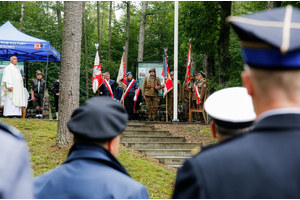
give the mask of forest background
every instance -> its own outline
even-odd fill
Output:
[[[83,11],[81,60],[80,77],[80,106],[87,99],[98,94],[93,93],[91,85],[94,60],[96,51],[94,43],[100,43],[99,52],[103,72],[108,71],[111,75],[111,79],[116,80],[125,42],[128,46],[127,71],[135,72],[135,61],[163,61],[164,48],[168,47],[169,66],[171,72],[173,68],[174,40],[174,1],[151,1],[147,2],[133,1],[112,2],[108,1],[85,1]],[[242,85],[240,74],[243,69],[243,64],[239,42],[237,37],[225,22],[225,18],[229,15],[240,16],[276,7],[290,5],[300,8],[300,2],[294,1],[235,1],[231,2],[203,1],[180,1],[179,6],[178,77],[183,83],[185,78],[187,57],[189,45],[189,39],[192,38],[192,66],[194,72],[203,70],[207,75],[210,93],[223,88]],[[64,1],[0,1],[0,26],[9,21],[21,31],[32,36],[47,40],[61,53],[62,47],[64,8]],[[47,87],[49,91],[59,72],[59,63],[49,63]],[[46,70],[46,63],[29,62],[29,80],[34,79],[36,70]],[[144,45],[140,42],[141,28],[141,23],[145,24],[144,31]],[[51,94],[51,102],[54,107],[54,98]],[[144,49],[141,53],[141,44]],[[129,24],[129,29],[125,27]]]

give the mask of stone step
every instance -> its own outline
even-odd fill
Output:
[[[155,130],[148,131],[144,131],[130,130],[126,130],[125,128],[125,131],[123,133],[124,136],[128,136],[132,135],[131,136],[135,135],[140,136],[168,136],[169,134],[169,132],[167,131],[153,131]]]
[[[154,126],[148,125],[127,125],[126,129],[124,130],[154,130]]]
[[[140,126],[145,125],[145,122],[133,121],[127,121],[127,125],[136,125]]]
[[[191,157],[191,149],[135,149],[138,151],[147,155],[148,156],[174,156],[187,157]]]
[[[156,157],[152,157],[154,158],[158,160],[159,160],[160,163],[166,165],[182,165],[187,158],[188,160],[188,157],[184,157],[170,156],[154,156]]]
[[[157,136],[139,136],[133,135],[135,136],[130,136],[124,135],[121,139],[121,143],[128,142],[148,142],[148,143],[152,142],[156,143],[157,142],[167,142],[171,143],[175,142],[184,142],[187,140],[183,137],[177,137]]]
[[[146,149],[192,149],[196,147],[196,146],[200,146],[200,143],[187,143],[181,142],[177,143],[159,142],[154,143],[142,142],[138,143],[134,142],[120,142],[123,144],[127,147],[129,148],[136,149],[141,149],[139,150]]]
[[[183,165],[169,165],[167,166],[175,168],[179,168]]]

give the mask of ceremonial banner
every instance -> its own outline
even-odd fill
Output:
[[[138,97],[141,90],[141,88],[138,88],[137,94],[135,95],[136,97],[136,101],[134,103],[134,107],[133,108],[135,109]]]
[[[170,73],[168,63],[168,59],[167,54],[164,54],[163,59],[163,70],[162,75],[164,78],[164,96],[171,90],[173,89],[173,83],[170,77]]]
[[[94,93],[96,93],[100,86],[102,85],[103,81],[102,75],[101,64],[98,52],[98,50],[97,50],[95,58],[93,71],[92,84],[92,88]]]
[[[191,63],[191,45],[190,43],[188,54],[187,63],[186,76],[187,82],[186,80],[187,85],[190,81],[190,75],[192,74]]]
[[[128,93],[133,85],[135,81],[135,79],[132,79],[132,80],[128,86],[124,94],[122,95],[121,102],[123,102],[123,99],[124,101]]]
[[[117,82],[123,90],[126,90],[127,86],[126,79],[125,64],[125,52],[123,52],[123,56],[122,57],[120,66],[117,79]]]
[[[105,79],[104,78],[104,83],[106,86],[110,94],[110,95],[112,99],[114,95],[112,91],[111,86],[110,86],[108,81]]]

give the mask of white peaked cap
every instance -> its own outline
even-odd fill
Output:
[[[228,88],[220,90],[214,93],[208,97],[204,105],[205,110],[213,119],[217,124],[223,127],[228,128],[243,128],[251,125],[256,118],[256,114],[255,114],[251,96],[248,93],[246,88],[242,87],[231,87],[233,88]]]

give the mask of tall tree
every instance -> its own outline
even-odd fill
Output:
[[[99,1],[97,1],[97,24],[98,36],[99,50],[99,55],[101,58],[101,42],[100,27],[100,10]]]
[[[270,9],[274,8],[282,6],[281,5],[281,1],[268,1],[268,3],[267,8]]]
[[[83,0],[82,9],[83,26],[84,42],[85,58],[85,70],[86,86],[86,99],[90,98],[89,97],[89,85],[88,68],[88,56],[87,39],[86,22],[86,16],[85,7],[85,3]]]
[[[229,24],[225,22],[226,18],[231,15],[231,8],[232,2],[230,1],[222,1],[220,2],[221,10],[220,15],[221,19],[220,24],[220,32],[219,39],[217,43],[218,44],[219,64],[219,84],[221,84],[227,81],[223,74],[225,69],[231,68],[230,67],[230,63],[229,44],[230,32],[230,28]]]
[[[112,7],[112,1],[110,1],[110,5],[109,16],[109,31],[108,46],[108,60],[110,60],[111,45],[111,21]]]
[[[130,1],[127,1],[127,13],[126,28],[126,34],[125,49],[126,47],[125,52],[125,70],[127,73],[128,67],[128,60],[129,44],[129,37],[130,21],[130,3],[131,5]]]
[[[63,39],[62,53],[61,64],[60,87],[59,104],[59,116],[56,145],[60,148],[69,147],[73,144],[73,137],[66,126],[67,122],[70,118],[72,113],[75,108],[79,107],[79,92],[80,70],[81,48],[82,26],[82,1],[66,1],[64,4],[64,16]]]
[[[23,24],[25,12],[25,5],[26,1],[23,1],[22,4],[21,8],[21,12],[20,23],[19,29],[21,32],[23,28]]]
[[[140,24],[139,41],[138,57],[138,61],[143,61],[144,47],[145,33],[146,13],[147,1],[142,1],[142,5],[141,20]]]

